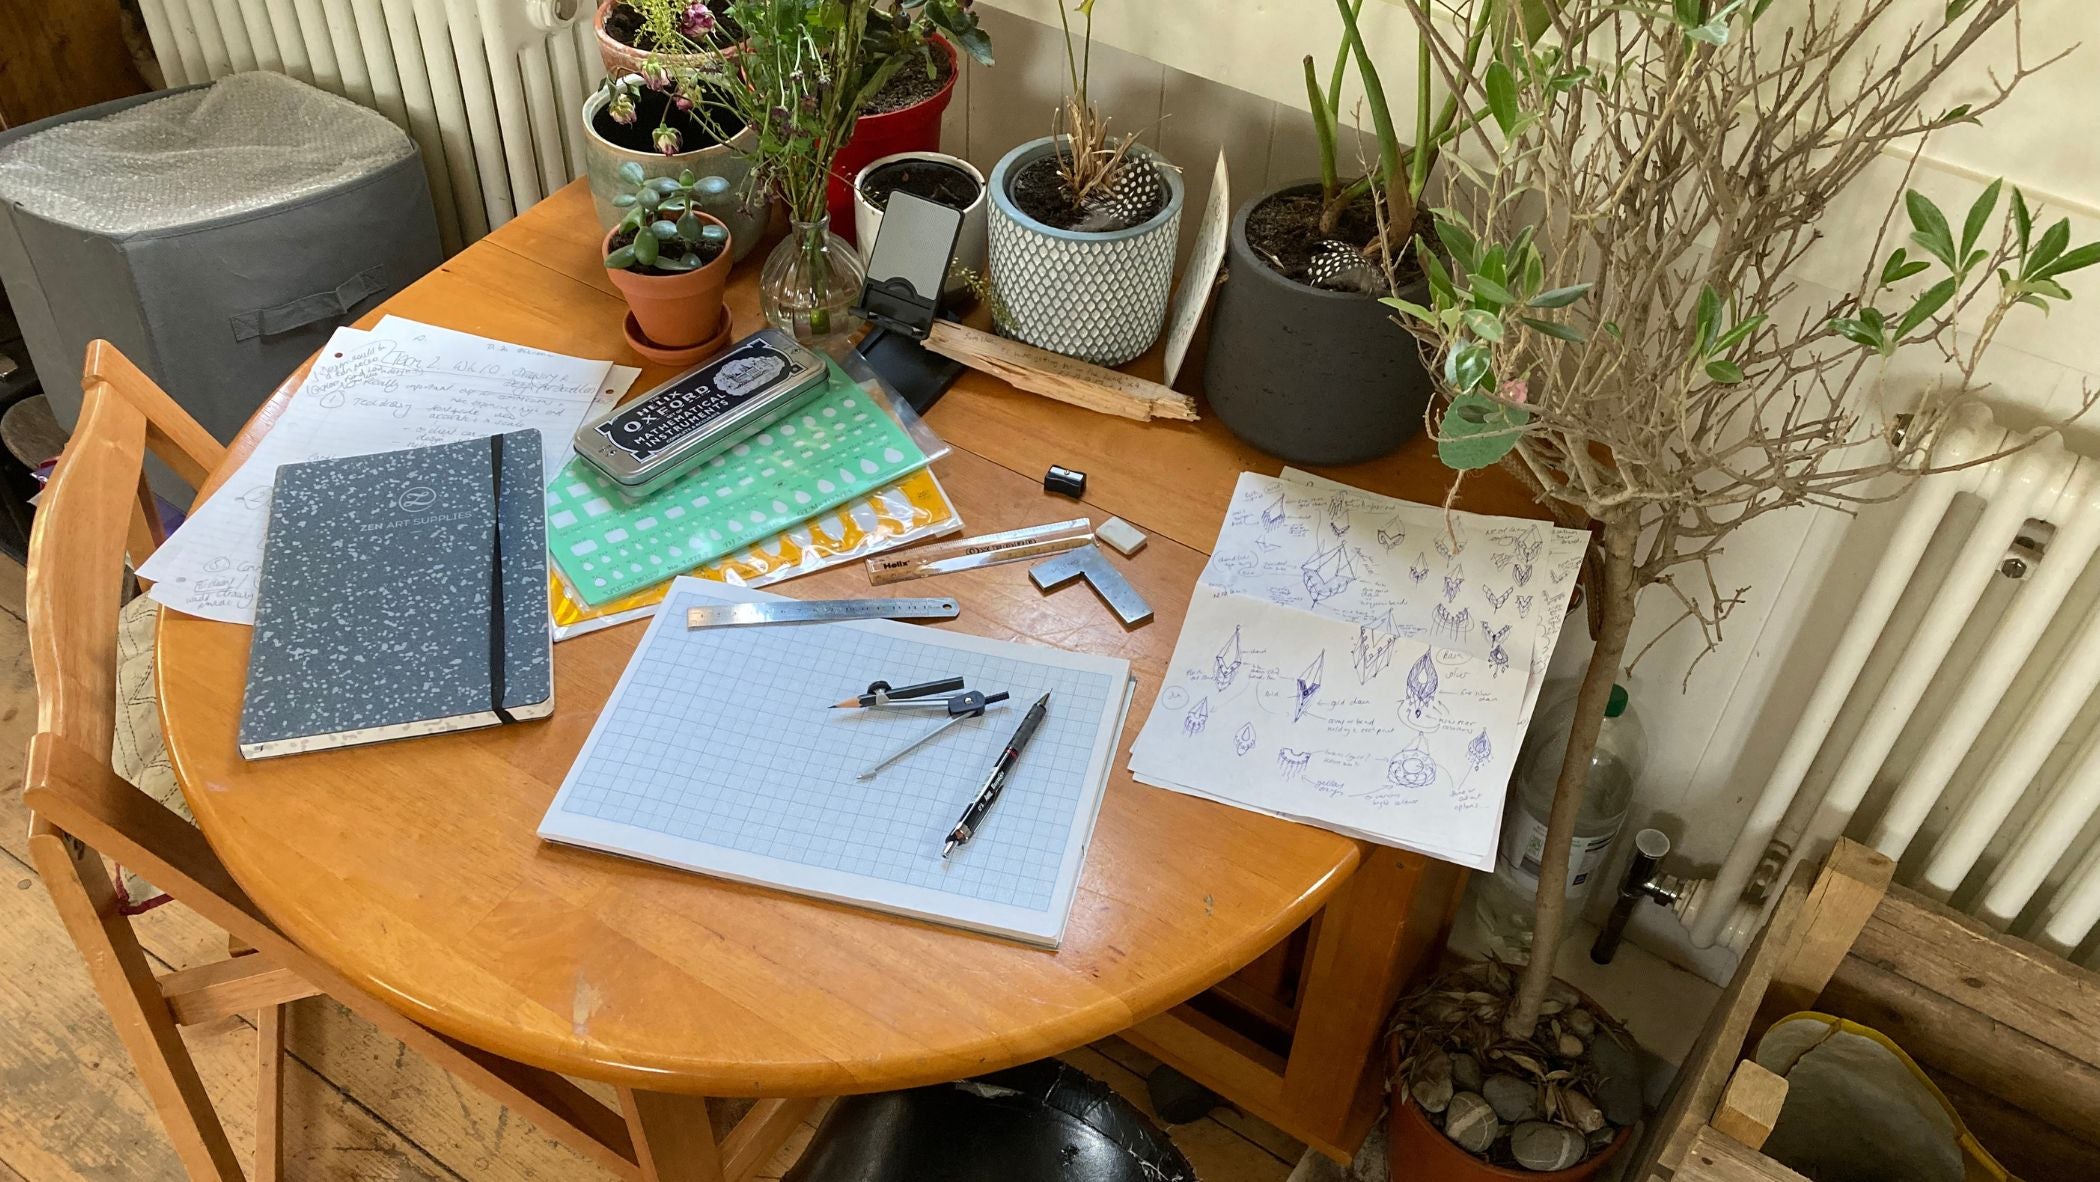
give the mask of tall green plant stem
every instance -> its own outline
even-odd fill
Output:
[[[1531,961],[1526,965],[1516,1001],[1505,1017],[1504,1032],[1515,1038],[1530,1038],[1554,975],[1554,952],[1560,944],[1567,911],[1567,884],[1575,824],[1586,794],[1591,765],[1612,689],[1622,664],[1634,616],[1636,547],[1641,533],[1637,515],[1623,511],[1603,521],[1599,634],[1579,690],[1565,754],[1558,775],[1539,869]]]
[[[1447,95],[1433,126],[1429,124],[1430,88],[1429,78],[1433,67],[1429,38],[1425,35],[1419,39],[1421,79],[1419,83],[1418,138],[1410,159],[1409,198],[1417,201],[1425,190],[1430,173],[1440,155],[1442,145],[1452,137],[1461,105],[1457,94]],[[1465,75],[1472,76],[1497,6],[1496,0],[1481,0],[1480,5],[1470,13],[1463,65]]]
[[[1339,186],[1339,175],[1337,161],[1337,132],[1334,118],[1320,91],[1313,57],[1308,54],[1302,59],[1309,100],[1309,108],[1314,121],[1316,138],[1320,149],[1321,179],[1323,204],[1334,203]]]

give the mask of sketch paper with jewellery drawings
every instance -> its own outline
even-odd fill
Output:
[[[277,469],[285,463],[377,453],[526,429],[541,431],[545,473],[550,479],[571,456],[573,431],[594,406],[623,393],[640,371],[602,361],[571,357],[387,316],[374,331],[339,328],[253,452],[140,569],[141,576],[156,581],[149,594],[159,602],[187,613],[233,623],[252,623],[271,493]]]
[[[1313,824],[1478,868],[1492,869],[1505,792],[1584,553],[1587,535],[1536,521],[1453,512],[1373,494],[1288,469],[1281,478],[1242,474],[1212,556],[1195,590],[1171,664],[1132,753],[1130,770],[1143,782]]]

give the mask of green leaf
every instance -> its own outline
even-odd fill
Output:
[[[1450,221],[1440,216],[1434,219],[1433,226],[1438,239],[1455,263],[1465,272],[1473,272],[1480,269],[1478,243],[1470,232],[1455,221]]]
[[[1466,309],[1463,314],[1463,321],[1466,327],[1481,339],[1491,342],[1500,342],[1503,338],[1504,332],[1501,320],[1492,313],[1477,309]]]
[[[659,220],[651,223],[649,229],[652,235],[661,241],[666,241],[676,237],[678,232],[676,224],[667,220]]]
[[[2100,243],[2090,243],[2065,252],[2040,271],[2035,278],[2048,278],[2086,268],[2100,261]]]
[[[1703,0],[1673,0],[1673,16],[1677,24],[1688,29],[1694,27],[1703,22],[1705,18]]]
[[[680,187],[690,188],[695,182],[696,178],[694,173],[689,168],[680,170],[678,178],[678,183]]]
[[[1715,46],[1725,46],[1729,37],[1729,28],[1724,20],[1713,20],[1688,29],[1685,34],[1691,40]]]
[[[1539,294],[1527,302],[1529,307],[1541,309],[1553,309],[1565,307],[1575,302],[1592,289],[1594,283],[1586,282],[1579,284],[1553,289]]]
[[[1519,320],[1532,329],[1554,339],[1575,343],[1580,343],[1588,339],[1581,331],[1570,325],[1528,316],[1520,316]],[[1607,330],[1612,331],[1614,336],[1618,335],[1615,325],[1607,325]]]
[[[2023,256],[2028,252],[2032,225],[2031,213],[2022,192],[2016,187],[2013,192],[2012,207],[2017,241],[2020,252]]]
[[[637,261],[636,254],[632,246],[622,246],[609,254],[605,260],[605,266],[609,269],[625,269],[634,265]]]
[[[1518,105],[1515,83],[1511,72],[1503,62],[1498,60],[1489,65],[1484,75],[1484,87],[1488,104],[1493,117],[1505,136],[1513,136],[1518,120]]]
[[[1912,240],[1927,250],[1952,270],[1959,268],[1951,231],[1943,214],[1930,200],[1916,190],[1906,192],[1906,204],[1914,230]]]
[[[1744,341],[1768,319],[1764,314],[1757,314],[1737,324],[1724,333],[1716,340],[1713,351],[1717,354],[1726,354]]]
[[[1529,412],[1520,407],[1506,405],[1479,393],[1465,392],[1454,396],[1439,425],[1437,446],[1440,460],[1455,470],[1475,470],[1493,465],[1514,448],[1529,417]]]
[[[1476,300],[1483,299],[1498,307],[1505,307],[1516,303],[1515,298],[1499,283],[1483,274],[1468,275],[1468,288]]]
[[[676,179],[669,177],[653,177],[646,182],[646,187],[654,191],[661,197],[665,197],[678,190],[680,186]]]
[[[1422,266],[1431,288],[1434,303],[1440,306],[1456,303],[1456,292],[1451,276],[1436,253],[1429,248],[1425,240],[1418,235],[1415,240],[1415,256]]]
[[[1956,20],[1975,4],[1975,0],[1948,0],[1945,9],[1945,20],[1950,23]]]
[[[1828,323],[1828,328],[1834,333],[1852,342],[1877,351],[1881,349],[1882,339],[1879,331],[1864,324],[1861,320],[1849,318],[1833,318]]]
[[[635,256],[636,261],[646,266],[653,265],[660,257],[660,242],[653,233],[643,233],[634,240],[631,247]]]
[[[2071,293],[2061,285],[2050,279],[2037,279],[2030,282],[2027,286],[2032,294],[2037,294],[2060,300],[2068,300],[2072,298]]]
[[[1738,365],[1732,361],[1717,358],[1707,362],[1704,368],[1707,377],[1717,383],[1730,385],[1740,383],[1744,378],[1744,374]]]
[[[1899,342],[1941,310],[1957,293],[1959,282],[1956,278],[1950,277],[1933,286],[1919,296],[1898,322],[1889,343]]]
[[[1974,247],[1994,211],[2003,186],[2003,179],[1994,179],[1971,206],[1965,219],[1961,243],[1961,253],[1966,256]]]
[[[1378,302],[1393,309],[1403,315],[1425,322],[1434,322],[1434,315],[1427,307],[1395,297],[1383,297]]]
[[[612,198],[612,203],[615,207],[628,208],[636,205],[636,199],[633,193],[619,193]]]
[[[697,269],[701,264],[699,259],[692,254],[682,253],[675,255],[661,255],[655,265],[658,269],[676,273],[690,272]]]
[[[2061,255],[2069,243],[2070,227],[2067,219],[2061,219],[2043,232],[2027,259],[2023,274],[2031,278],[2045,273],[2047,268]]]
[[[1879,284],[1885,287],[1901,278],[1901,271],[1907,259],[1907,252],[1899,246],[1891,254],[1885,263],[1880,275]]]
[[[619,175],[628,185],[639,186],[645,181],[646,175],[641,165],[633,160],[621,164],[618,170]]]
[[[678,218],[675,227],[679,236],[689,242],[700,242],[703,229],[703,223],[689,211]]]
[[[1703,357],[1711,353],[1714,340],[1718,334],[1722,308],[1720,297],[1710,285],[1703,285],[1697,301],[1695,342],[1698,354]]]
[[[1460,392],[1472,390],[1488,385],[1492,380],[1491,355],[1485,347],[1473,342],[1462,342],[1451,349],[1445,359],[1444,376],[1452,389]]]
[[[1980,121],[1971,114],[1973,108],[1971,104],[1958,104],[1944,112],[1936,122],[1943,124],[1980,124]]]

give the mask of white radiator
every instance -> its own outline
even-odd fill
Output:
[[[584,171],[579,109],[602,75],[587,0],[139,0],[153,48],[171,88],[255,69],[286,73],[381,112],[415,138],[424,159],[447,253],[475,240]]]
[[[2100,917],[2100,850],[2090,826],[2100,805],[2100,728],[2088,704],[2100,679],[2100,563],[2100,461],[2073,453],[2052,433],[2006,459],[1923,478],[1911,491],[1863,592],[1827,598],[1851,616],[1728,857],[1713,880],[1696,884],[1685,909],[1694,944],[1743,946],[1801,858],[1820,859],[1836,836],[1847,832],[1899,860],[1898,880],[2067,955],[2084,943]],[[1933,448],[1938,465],[1999,452],[2012,437],[1979,407],[1946,429]]]

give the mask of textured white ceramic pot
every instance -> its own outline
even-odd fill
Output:
[[[1020,211],[1010,196],[1010,185],[1023,169],[1054,151],[1050,136],[1018,146],[999,161],[990,177],[989,256],[993,287],[1006,312],[1005,330],[1024,342],[1103,365],[1120,365],[1149,349],[1163,325],[1172,286],[1184,189],[1179,172],[1146,148],[1132,149],[1155,162],[1169,201],[1156,216],[1137,226],[1111,233],[1085,233],[1051,227]]]

